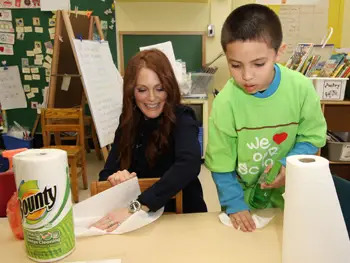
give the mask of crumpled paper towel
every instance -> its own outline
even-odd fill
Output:
[[[280,209],[270,208],[268,209],[260,210],[256,210],[252,212],[252,218],[255,224],[257,229],[260,229],[264,227],[275,217],[279,210]],[[225,225],[230,227],[234,227],[233,226],[229,217],[227,214],[223,212],[219,216],[220,221]]]

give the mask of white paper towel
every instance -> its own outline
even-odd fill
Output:
[[[257,229],[260,229],[265,227],[276,215],[280,210],[281,209],[270,208],[269,209],[257,210],[253,211],[252,214],[252,218],[255,224]],[[233,227],[232,223],[229,216],[225,213],[224,212],[218,215],[221,222],[222,223],[227,226],[232,227]]]
[[[20,202],[22,217],[22,222],[27,253],[30,258],[37,261],[45,262],[56,261],[72,252],[75,246],[75,241],[72,210],[71,191],[69,181],[69,171],[66,152],[58,149],[32,149],[20,153],[14,156],[14,168],[16,183],[18,190],[18,195]]]
[[[313,262],[322,263],[350,263],[350,242],[333,181],[330,172],[328,160],[318,156],[302,155],[287,157],[285,198],[282,263],[309,263]]]
[[[78,204],[74,205],[74,215],[75,235],[78,237],[91,236],[109,234],[120,234],[132,231],[151,223],[160,217],[165,209],[162,208],[155,212],[146,212],[141,210],[133,214],[116,229],[112,232],[107,232],[94,227],[89,228],[90,225],[94,223],[113,210],[120,208],[127,207],[130,201],[137,199],[138,195],[140,194],[140,190],[137,177],[136,177],[117,185],[90,198],[83,201]]]

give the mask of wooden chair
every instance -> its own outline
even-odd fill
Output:
[[[86,170],[85,148],[84,141],[84,126],[83,113],[81,108],[49,108],[47,109],[42,109],[41,114],[41,123],[44,148],[52,148],[65,150],[67,152],[70,169],[71,188],[74,202],[79,202],[78,187],[78,176],[82,176],[83,179],[84,189],[88,189],[88,184]],[[77,133],[76,140],[76,145],[62,145],[60,137],[60,132],[73,132]],[[55,137],[55,145],[51,145],[51,133],[54,133]],[[80,171],[77,170],[79,166]]]
[[[87,153],[90,153],[89,140],[90,139],[92,139],[94,145],[94,149],[98,160],[102,160],[102,156],[101,149],[100,149],[97,137],[96,129],[91,116],[88,116],[84,115],[84,129],[85,137],[84,135],[85,141],[85,148]],[[55,138],[55,142],[57,142],[57,144],[62,145],[61,141],[76,141],[77,139],[76,135],[75,134],[73,135],[66,135],[62,137],[56,135]]]
[[[90,186],[91,197],[92,196],[93,196],[108,189],[112,186],[110,182],[108,181],[100,181],[102,182],[97,181],[93,181]],[[160,178],[144,178],[138,180],[139,182],[141,192],[145,191],[147,189],[157,182]],[[177,214],[183,213],[183,207],[182,205],[183,203],[182,198],[183,200],[183,195],[182,190],[175,195],[172,199],[175,199],[175,209]]]

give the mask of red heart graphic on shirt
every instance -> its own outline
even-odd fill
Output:
[[[0,52],[4,52],[4,47],[0,47]]]
[[[278,145],[280,144],[287,139],[288,135],[286,132],[281,132],[283,133],[275,134],[273,137],[273,141],[277,143]]]

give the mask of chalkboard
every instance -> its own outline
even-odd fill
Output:
[[[187,71],[190,72],[198,72],[205,63],[205,36],[204,32],[121,32],[119,34],[119,47],[122,75],[127,64],[131,57],[135,55],[139,51],[139,47],[151,45],[168,41],[172,42],[173,47],[176,59],[180,59],[186,63]]]
[[[27,58],[26,50],[33,49],[34,41],[41,41],[43,48],[45,51],[44,42],[50,41],[50,36],[48,30],[49,19],[54,15],[52,12],[43,12],[39,9],[12,9],[12,23],[14,28],[16,28],[16,18],[23,18],[25,26],[33,26],[33,33],[26,33],[24,40],[16,40],[14,46],[14,56],[0,56],[0,61],[7,60],[7,66],[18,65],[22,73],[21,58]],[[114,62],[116,65],[117,57],[115,24],[112,28],[112,19],[115,20],[114,11],[105,13],[105,11],[112,8],[113,0],[97,1],[75,0],[71,0],[71,9],[74,10],[76,5],[79,11],[84,10],[91,10],[93,11],[92,15],[99,16],[101,21],[106,21],[108,22],[107,37]],[[40,68],[40,80],[30,81],[24,81],[24,74],[21,74],[22,84],[24,85],[28,84],[39,89],[39,93],[37,93],[35,97],[27,100],[28,107],[25,109],[15,109],[6,111],[7,117],[8,125],[12,125],[14,120],[23,125],[31,129],[35,121],[38,112],[34,109],[31,109],[31,102],[34,101],[41,103],[43,99],[42,95],[42,91],[48,84],[46,81],[45,70]],[[33,17],[40,17],[40,26],[43,27],[43,33],[34,33]],[[34,65],[33,58],[29,60],[31,65]],[[55,42],[51,40],[53,44]],[[44,56],[46,55],[44,51]]]

